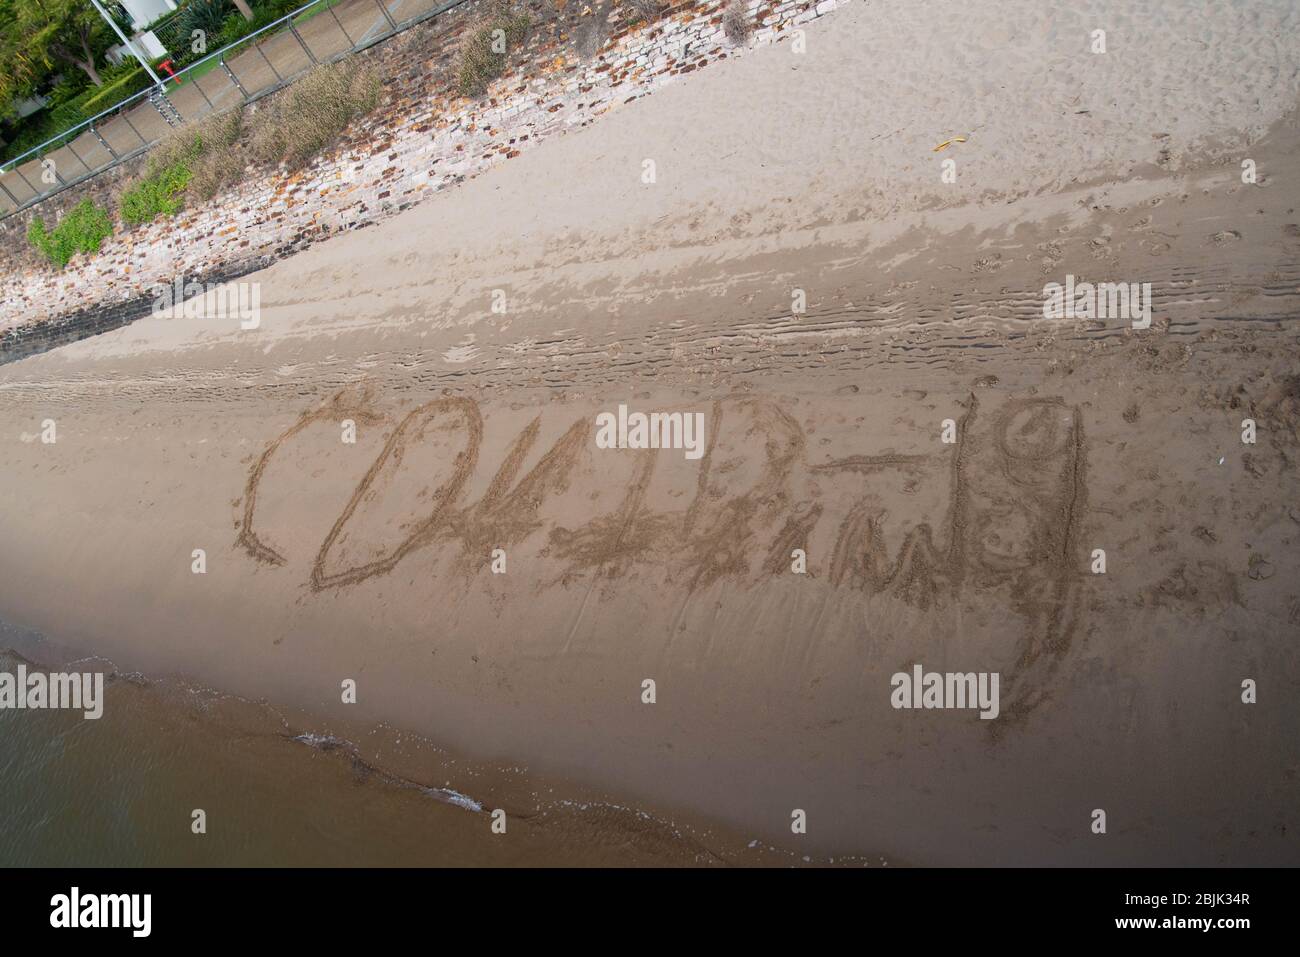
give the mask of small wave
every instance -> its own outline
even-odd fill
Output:
[[[444,802],[469,810],[476,813],[481,813],[483,809],[480,803],[465,795],[452,789],[428,787],[422,789],[424,793]]]
[[[421,785],[383,771],[361,762],[368,769],[375,771],[383,779],[394,785],[402,787],[415,787],[421,792],[442,802],[477,813],[482,812],[483,808],[481,804],[468,796],[453,789]],[[327,752],[344,749],[352,753],[356,761],[357,748],[350,742],[332,735],[307,732],[293,737],[293,740],[323,752]]]

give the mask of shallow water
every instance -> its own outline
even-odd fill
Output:
[[[695,832],[640,810],[593,800],[523,775],[524,787],[505,788],[506,834],[492,832],[492,805],[478,799],[503,789],[482,784],[482,794],[464,793],[450,784],[425,785],[390,773],[362,759],[360,750],[340,737],[293,728],[274,708],[185,684],[117,674],[103,661],[82,661],[54,670],[107,671],[102,718],[87,721],[80,710],[0,710],[0,866],[541,866],[723,863],[724,859],[698,840]],[[470,790],[480,787],[481,772],[430,759],[431,744],[389,731],[389,750],[416,748],[425,752],[423,764]],[[49,670],[10,651],[0,651],[0,671]],[[764,853],[733,844],[725,852],[729,861],[757,863]],[[29,653],[33,642],[6,625],[0,636]],[[193,832],[194,811],[205,813],[206,833]]]
[[[419,791],[374,780],[368,770],[356,770],[345,756],[322,751],[291,738],[224,727],[221,720],[189,714],[152,689],[116,680],[107,687],[104,718],[85,721],[79,712],[0,710],[0,803],[6,814],[0,833],[0,864],[7,866],[52,865],[396,865],[487,863],[495,857],[476,836],[485,827],[484,816],[447,804]],[[192,811],[206,811],[207,834],[192,834]]]

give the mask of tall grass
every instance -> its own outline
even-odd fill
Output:
[[[301,166],[334,142],[353,120],[373,110],[379,100],[380,86],[377,74],[369,67],[360,67],[348,61],[320,66],[282,93],[268,106],[254,114],[249,142],[251,156],[255,162],[266,164],[286,163],[291,168]]]
[[[457,75],[459,92],[465,96],[479,96],[486,92],[489,84],[505,72],[510,52],[522,45],[526,38],[531,21],[527,14],[515,12],[508,2],[498,2],[484,25],[474,32],[461,48]]]

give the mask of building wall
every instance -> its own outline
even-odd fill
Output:
[[[177,4],[171,0],[119,0],[132,19],[132,25],[137,29],[144,27],[169,11],[177,9]]]

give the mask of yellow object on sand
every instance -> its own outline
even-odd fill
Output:
[[[967,138],[963,136],[959,136],[943,142],[933,148],[932,152],[938,152],[943,150],[953,143],[963,143],[967,141]]]

